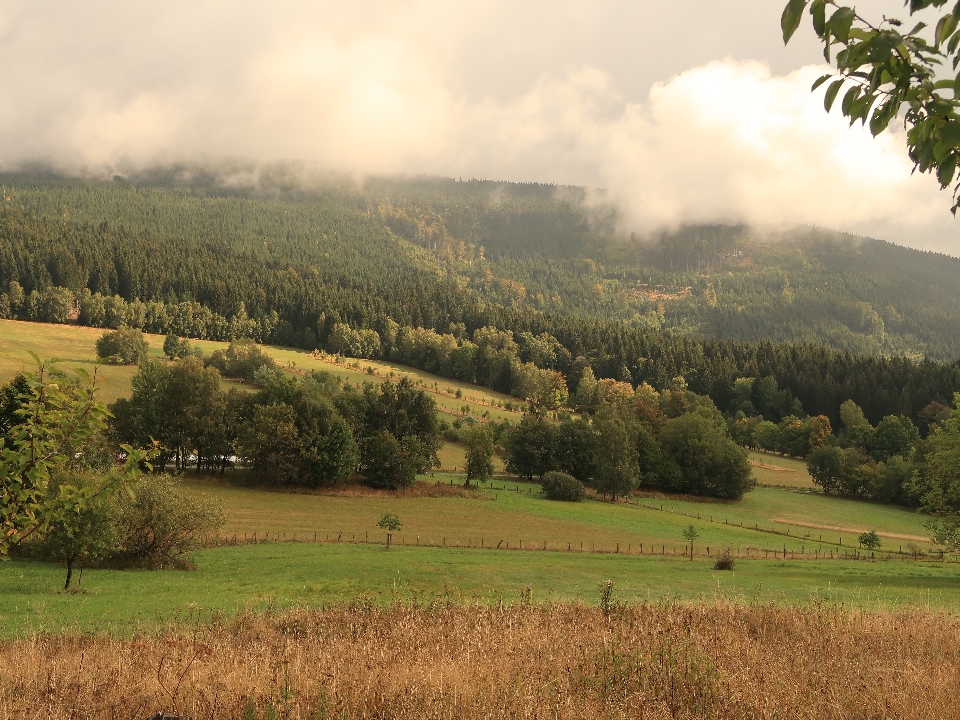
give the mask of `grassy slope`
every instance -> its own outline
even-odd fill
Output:
[[[192,490],[207,493],[222,502],[228,517],[227,534],[297,533],[302,537],[318,532],[321,539],[344,531],[346,537],[380,536],[375,522],[386,512],[398,513],[405,526],[399,535],[411,544],[419,535],[422,543],[469,543],[506,541],[541,546],[545,540],[550,547],[580,546],[613,549],[618,542],[623,549],[667,545],[666,552],[684,547],[682,531],[692,523],[699,531],[697,546],[807,549],[823,547],[829,552],[832,545],[857,548],[857,534],[871,528],[881,534],[884,549],[896,551],[912,542],[928,548],[922,516],[906,509],[774,488],[759,488],[737,503],[717,503],[672,499],[641,498],[641,506],[592,500],[577,504],[552,502],[539,495],[539,486],[496,479],[492,485],[498,489],[482,491],[474,498],[440,497],[356,497],[347,493],[314,495],[271,492],[206,483],[189,483]],[[790,534],[777,535],[752,529],[756,527]],[[447,484],[449,476],[437,475],[437,480]]]
[[[319,606],[328,602],[349,601],[364,593],[385,600],[415,596],[425,599],[446,594],[486,601],[517,601],[522,587],[530,586],[535,600],[574,599],[595,603],[598,581],[615,580],[620,598],[629,601],[675,598],[695,600],[720,596],[742,601],[802,603],[817,600],[862,607],[886,607],[904,604],[960,609],[956,588],[960,569],[955,563],[740,561],[733,572],[714,572],[710,561],[604,554],[399,547],[387,552],[382,546],[297,543],[270,543],[257,546],[221,548],[200,553],[197,571],[87,571],[82,579],[87,594],[57,594],[63,571],[52,565],[17,560],[0,566],[0,635],[9,636],[43,629],[128,632],[151,629],[167,621],[221,611],[230,613],[245,607]]]
[[[470,405],[470,413],[476,415],[488,410],[492,418],[518,420],[522,412],[505,410],[494,405],[517,399],[477,386],[450,380],[408,367],[376,361],[347,361],[359,365],[359,369],[335,363],[330,355],[319,359],[305,351],[268,345],[267,352],[283,365],[297,371],[324,370],[355,384],[407,377],[429,392],[444,413],[459,415],[463,405]],[[105,330],[69,325],[55,325],[6,320],[0,320],[0,383],[9,381],[20,371],[33,369],[34,364],[29,352],[33,351],[42,359],[62,359],[65,370],[81,366],[91,373],[97,366],[95,343]],[[108,402],[129,394],[131,379],[136,371],[136,367],[101,365],[98,372],[103,381],[101,397]],[[162,357],[163,336],[147,335],[151,356]],[[190,341],[208,354],[227,347],[227,343],[210,341]],[[365,371],[366,367],[374,368],[374,376]],[[462,398],[456,398],[455,393],[459,388]]]
[[[958,605],[954,590],[960,569],[951,564],[743,561],[732,574],[715,574],[706,560],[686,561],[669,554],[683,549],[682,530],[692,523],[699,529],[698,548],[824,547],[816,539],[855,547],[857,532],[875,528],[891,550],[925,536],[921,516],[907,510],[770,487],[759,488],[739,503],[713,503],[646,497],[640,503],[664,510],[591,500],[581,504],[552,503],[536,495],[537,486],[518,486],[533,493],[507,491],[499,480],[475,498],[385,497],[381,498],[273,493],[209,483],[190,483],[192,490],[219,496],[228,514],[228,533],[276,532],[311,537],[313,532],[378,537],[375,522],[385,512],[397,512],[405,524],[397,542],[410,544],[388,554],[379,546],[287,544],[209,550],[199,554],[197,572],[86,571],[87,595],[56,595],[63,571],[55,566],[23,561],[0,564],[0,633],[59,626],[130,628],[139,623],[150,625],[190,606],[230,611],[245,605],[316,603],[353,597],[362,592],[389,593],[395,588],[429,594],[452,591],[485,598],[515,597],[519,587],[530,584],[540,596],[592,599],[598,581],[612,577],[631,599],[673,596],[696,599],[720,592],[739,597],[798,601],[817,596],[860,605],[928,602],[949,608]],[[45,358],[64,358],[66,367],[95,367],[94,343],[101,330],[0,320],[0,382],[31,366],[28,348]],[[506,399],[498,394],[382,363],[363,363],[361,369],[347,368],[293,349],[269,348],[278,361],[296,369],[327,369],[354,383],[407,372],[428,389],[440,391],[433,396],[451,413],[467,402],[490,410],[494,417],[518,415],[490,406]],[[666,547],[666,558],[551,552],[502,552],[413,546],[419,534],[422,543],[457,545],[504,542],[563,550],[567,547],[603,550]],[[803,462],[755,452],[751,460],[768,468],[754,468],[762,484],[809,488]],[[102,366],[106,400],[127,394],[134,368]],[[462,448],[447,446],[443,454],[445,466],[462,464]],[[149,337],[152,355],[161,355],[162,337]],[[750,530],[754,526],[791,532],[789,537]],[[224,343],[198,342],[207,353]],[[458,386],[465,398],[451,396]],[[370,364],[375,376],[363,371]]]
[[[805,461],[794,458],[780,456],[775,454],[755,451],[750,451],[749,460],[753,469],[753,475],[761,486],[775,486],[813,489],[817,487],[813,482],[807,470]]]

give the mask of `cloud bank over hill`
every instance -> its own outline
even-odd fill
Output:
[[[350,6],[292,1],[267,7],[252,3],[169,3],[149,10],[131,3],[4,3],[0,14],[0,168],[41,161],[68,172],[104,176],[159,164],[239,159],[257,162],[294,161],[359,177],[369,173],[421,173],[600,186],[622,207],[626,228],[640,232],[683,222],[731,221],[779,227],[800,223],[816,224],[957,254],[960,244],[947,197],[930,177],[913,176],[898,133],[871,138],[866,130],[823,112],[821,96],[808,90],[822,69],[730,57],[711,60],[693,52],[630,74],[623,67],[669,51],[668,41],[648,55],[611,55],[607,45],[630,42],[621,25],[636,21],[641,42],[656,43],[657,27],[674,28],[679,18],[649,2],[645,15],[630,14],[630,3],[531,3],[521,8],[494,0],[354,3]],[[778,42],[775,12],[759,30]],[[739,5],[716,1],[709,12],[733,12]],[[758,45],[755,57],[773,52]],[[700,20],[722,22],[723,14]]]

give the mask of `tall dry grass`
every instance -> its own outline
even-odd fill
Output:
[[[129,640],[43,635],[0,645],[0,718],[146,718],[159,710],[179,711],[189,718],[601,718],[960,718],[960,623],[949,615],[920,611],[870,613],[828,608],[745,607],[721,603],[695,606],[646,605],[627,608],[607,605],[607,612],[578,605],[376,607],[361,602],[349,607],[277,614],[243,614],[231,619]]]

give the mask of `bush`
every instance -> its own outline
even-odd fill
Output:
[[[142,332],[138,329],[122,326],[116,330],[104,333],[96,342],[97,358],[106,359],[125,365],[132,365],[137,364],[148,355],[149,346]]]
[[[230,343],[226,351],[218,350],[211,355],[208,364],[217,368],[224,377],[237,378],[253,381],[255,374],[263,368],[272,369],[276,367],[275,361],[268,355],[254,341],[247,339],[239,339]]]
[[[582,501],[585,495],[585,489],[583,484],[572,476],[562,472],[551,471],[544,474],[542,481],[542,489],[549,499],[576,502]]]
[[[166,337],[163,346],[163,352],[170,360],[181,359],[190,356],[202,357],[202,349],[193,347],[188,339],[179,337],[175,334],[170,333]]]
[[[733,555],[730,548],[723,548],[720,552],[714,566],[714,569],[719,570],[733,570],[735,563]]]
[[[183,556],[201,546],[205,535],[218,531],[224,523],[223,511],[207,499],[189,495],[180,488],[180,483],[168,475],[144,476],[133,488],[133,497],[125,493],[118,493],[115,521],[119,535],[119,559],[132,565],[150,567],[183,564]]]

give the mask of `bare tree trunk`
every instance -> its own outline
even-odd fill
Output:
[[[74,560],[75,559],[71,557],[66,560],[67,571],[66,580],[64,586],[64,590],[70,589],[69,588],[72,578]]]

